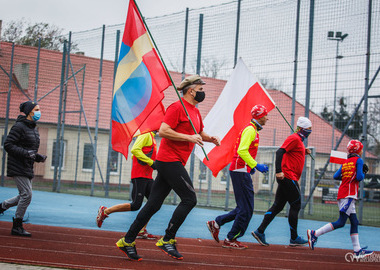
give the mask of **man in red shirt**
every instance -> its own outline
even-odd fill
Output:
[[[290,206],[288,219],[291,235],[290,246],[299,246],[307,244],[308,241],[299,236],[297,232],[298,216],[301,206],[301,200],[300,191],[298,183],[303,170],[305,159],[305,155],[311,153],[310,149],[305,149],[303,142],[311,133],[312,125],[311,121],[305,117],[298,117],[296,132],[288,137],[280,148],[276,151],[276,177],[278,185],[273,205],[265,214],[262,222],[258,229],[251,233],[254,237],[261,245],[266,246],[270,245],[266,242],[264,232],[267,227],[279,212],[280,213],[283,209],[287,201]]]
[[[204,141],[220,145],[220,139],[215,136],[210,136],[203,131],[203,122],[199,111],[195,105],[203,101],[205,97],[203,86],[205,84],[198,74],[185,78],[177,89],[183,91],[183,98],[168,107],[163,121],[160,127],[159,134],[162,138],[155,163],[158,173],[152,187],[151,193],[147,202],[141,210],[125,236],[119,240],[116,244],[120,250],[126,254],[130,260],[135,260],[139,261],[142,259],[137,253],[135,245],[135,240],[140,230],[161,207],[165,199],[169,194],[171,190],[174,190],[181,200],[174,212],[163,237],[155,245],[172,258],[181,260],[184,257],[177,251],[175,237],[177,232],[189,213],[196,204],[196,194],[191,180],[184,166],[185,166],[195,144],[202,146]],[[197,133],[195,134],[188,118],[190,118]],[[186,108],[187,114],[181,103],[182,102]]]

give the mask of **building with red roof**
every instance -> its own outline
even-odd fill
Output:
[[[89,131],[94,142],[95,127],[98,122],[99,133],[96,139],[97,145],[97,155],[104,180],[106,170],[113,89],[114,61],[103,60],[102,77],[99,76],[100,64],[99,59],[75,54],[70,55],[71,64],[62,66],[63,56],[61,52],[41,49],[38,70],[38,80],[36,84],[37,62],[38,49],[34,47],[16,45],[14,51],[12,76],[14,80],[11,86],[10,100],[8,113],[9,117],[8,132],[19,114],[19,104],[34,97],[35,93],[42,112],[42,117],[38,124],[41,137],[40,153],[48,155],[47,163],[36,165],[36,175],[45,179],[53,179],[54,175],[53,159],[54,147],[57,136],[57,125],[59,116],[60,98],[60,91],[62,90],[65,109],[64,120],[64,146],[62,175],[61,180],[87,182],[91,181],[92,161],[91,143]],[[269,120],[260,134],[260,147],[268,150],[257,157],[262,161],[269,164],[273,174],[274,163],[273,154],[291,132],[289,127],[278,111],[275,109],[269,113]],[[310,111],[310,119],[313,124],[313,131],[308,140],[308,145],[315,149],[315,171],[323,168],[330,155],[332,126],[318,115]],[[7,99],[12,56],[12,43],[0,42],[0,133],[4,134],[7,111]],[[198,107],[204,119],[217,100],[227,81],[211,78],[202,78],[206,83],[205,87],[206,99]],[[118,184],[120,177],[125,185],[130,182],[130,176],[131,160],[125,161],[119,153],[112,153],[110,184]],[[288,95],[278,90],[267,90],[285,117],[290,121],[292,98]],[[171,85],[165,92],[165,97],[163,101],[165,107],[179,99]],[[375,156],[368,152],[366,156],[372,173],[379,173],[379,159]],[[222,173],[212,184],[213,189],[224,190]],[[296,121],[299,116],[304,116],[305,107],[300,103],[296,102],[295,111]],[[199,168],[200,161],[196,158],[194,178],[194,183],[201,182]],[[346,151],[346,146],[350,138],[345,135],[337,151]],[[68,83],[61,87],[62,69],[68,70]],[[178,85],[182,79],[182,74],[175,72],[171,72],[174,83]],[[255,191],[267,188],[266,180],[260,180],[255,185]],[[100,184],[102,180],[96,168],[95,182]],[[84,113],[80,116],[81,105],[80,98],[82,91]],[[121,173],[119,168],[121,159],[125,163]],[[342,132],[335,130],[335,135],[339,138]],[[308,169],[312,166],[309,158]],[[4,155],[0,149],[0,159]],[[99,113],[96,112],[99,100]],[[314,173],[308,173],[313,177]]]

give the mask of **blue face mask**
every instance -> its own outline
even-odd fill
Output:
[[[35,121],[38,121],[39,120],[41,116],[41,112],[39,111],[35,111],[33,117],[32,115],[32,119]]]
[[[310,129],[301,129],[297,132],[302,139],[302,141],[307,138],[309,138],[307,137],[311,134],[312,130]]]

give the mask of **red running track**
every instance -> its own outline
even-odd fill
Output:
[[[281,245],[271,245],[265,248],[256,243],[246,243],[250,247],[245,250],[235,250],[223,248],[213,240],[178,238],[177,247],[179,251],[185,258],[181,261],[170,258],[155,246],[155,240],[136,240],[138,253],[144,258],[141,262],[129,261],[115,245],[116,241],[124,235],[124,233],[98,230],[88,230],[27,224],[23,226],[34,235],[30,238],[17,237],[10,234],[12,224],[8,222],[0,222],[0,261],[4,262],[21,264],[68,268],[69,269],[147,269],[151,270],[162,269],[168,270],[175,269],[220,269],[227,270],[232,269],[324,269],[380,269],[380,262],[349,262],[345,261],[345,254],[350,250],[344,250],[317,248],[313,251],[306,247],[293,248]]]

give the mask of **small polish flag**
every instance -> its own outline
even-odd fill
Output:
[[[341,164],[345,163],[344,162],[347,158],[347,153],[338,151],[331,150],[330,161],[330,163]]]

